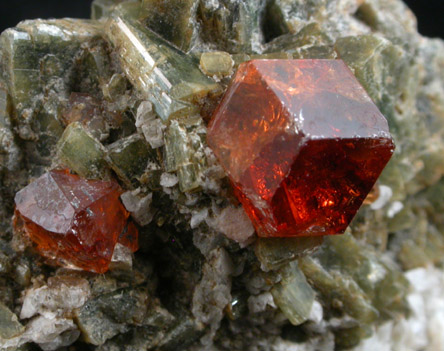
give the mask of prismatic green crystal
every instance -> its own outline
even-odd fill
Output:
[[[233,69],[234,61],[228,53],[224,52],[207,52],[201,54],[200,61],[200,66],[203,72],[210,76],[210,77],[215,76],[219,78],[225,77],[230,75],[233,73]]]
[[[148,297],[145,289],[138,289],[128,288],[101,295],[96,298],[91,300],[76,312],[76,319],[79,326],[83,332],[85,337],[88,342],[94,345],[102,345],[107,340],[118,334],[128,330],[126,323],[133,324],[142,324],[144,318],[146,313],[146,304]]]
[[[275,301],[278,306],[294,326],[301,324],[307,320],[309,316],[313,303],[315,294],[313,290],[307,282],[305,276],[298,267],[297,262],[292,262],[281,270],[282,279],[279,283],[275,285],[271,291]]]
[[[202,119],[198,116],[178,121],[173,121],[170,125],[165,135],[165,167],[168,172],[176,171],[177,173],[181,190],[187,192],[199,188],[201,176],[201,171],[204,166],[206,161],[204,155],[204,146],[202,138]]]
[[[142,0],[140,17],[142,18],[142,22],[165,39],[183,51],[188,51],[192,45],[197,35],[197,28],[196,13],[199,2],[198,0],[177,0],[169,1],[147,0]]]
[[[136,134],[128,137],[123,138],[108,146],[108,149],[107,153],[109,162],[111,167],[125,184],[129,187],[136,186],[139,184],[139,180],[146,168],[150,159],[153,159],[152,150],[146,141],[140,135]]]
[[[237,1],[233,0],[219,0],[215,3],[204,1],[200,2],[198,10],[198,19],[202,26],[202,36],[204,41],[214,45],[221,49],[231,53],[242,52],[250,53],[257,51],[253,45],[255,37],[261,36],[260,28],[261,14],[265,2],[260,2],[256,0]]]
[[[299,257],[317,249],[319,245],[321,245],[323,241],[323,237],[319,236],[315,236],[313,237],[280,238],[258,238],[255,244],[255,253],[261,264],[263,269],[270,270],[276,270],[290,261],[295,260]]]
[[[7,340],[18,336],[23,333],[25,328],[20,324],[16,315],[6,306],[2,303],[0,303],[0,340]]]
[[[139,7],[134,3],[125,3],[117,7],[108,22],[106,31],[110,41],[120,54],[122,68],[130,81],[145,98],[152,102],[158,115],[166,121],[171,117],[184,116],[197,111],[197,103],[209,93],[217,88],[217,85],[203,74],[193,60],[180,51],[173,47],[149,29],[143,26],[137,19]]]
[[[106,178],[108,173],[108,166],[105,160],[106,150],[99,141],[86,131],[84,127],[79,122],[73,122],[65,130],[58,143],[58,156],[61,162],[73,170],[80,175],[87,178]]]
[[[1,34],[1,45],[4,51],[3,58],[3,63],[9,91],[17,111],[17,118],[22,119],[32,118],[32,110],[38,102],[37,95],[46,93],[42,89],[48,84],[55,84],[58,80],[61,90],[55,90],[60,94],[65,93],[66,85],[64,75],[68,75],[76,53],[84,42],[98,37],[99,33],[97,24],[87,21],[65,19],[67,20],[34,20],[21,22],[16,28],[9,29]],[[34,99],[29,97],[34,95]]]
[[[370,323],[376,321],[379,315],[377,310],[371,304],[370,300],[361,288],[350,277],[344,276],[336,272],[328,272],[317,262],[313,258],[307,257],[299,259],[299,267],[307,277],[308,276],[313,285],[322,295],[324,300],[330,304],[339,301],[338,307],[348,314],[352,317],[363,323]]]

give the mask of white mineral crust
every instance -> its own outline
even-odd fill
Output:
[[[408,271],[405,274],[411,285],[411,289],[407,298],[411,311],[411,315],[408,319],[404,318],[388,322],[377,327],[373,335],[369,338],[362,341],[353,351],[444,351],[444,271],[431,266],[425,268],[419,268]]]

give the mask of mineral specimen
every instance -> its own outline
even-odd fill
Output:
[[[119,240],[128,241],[128,245],[133,249],[137,249],[137,230],[130,230],[125,226],[129,215],[119,200],[121,191],[116,183],[108,181],[99,181],[87,180],[72,174],[67,170],[53,170],[43,175],[28,186],[18,192],[15,198],[17,217],[22,220],[24,229],[36,246],[37,250],[44,256],[61,264],[68,265],[99,273],[107,271],[116,244]]]
[[[208,142],[230,176],[239,198],[255,226],[259,236],[321,235],[343,233],[354,216],[393,153],[394,147],[385,119],[343,62],[339,60],[252,60],[240,66],[220,105],[216,111],[208,131]]]

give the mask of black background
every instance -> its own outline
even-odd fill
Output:
[[[44,18],[58,18],[65,17],[88,18],[90,11],[90,5],[92,0],[0,0],[0,31],[13,26],[23,19]],[[444,23],[442,15],[444,12],[444,0],[404,0],[418,17],[419,31],[424,35],[432,37],[439,37],[444,38]]]

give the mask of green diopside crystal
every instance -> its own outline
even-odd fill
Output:
[[[60,118],[63,103],[67,101],[71,87],[75,79],[73,67],[75,63],[75,58],[82,45],[100,37],[100,27],[91,21],[82,20],[62,19],[64,20],[30,20],[19,23],[16,28],[7,29],[0,35],[0,46],[2,50],[2,64],[5,82],[7,86],[13,107],[11,117],[16,125],[20,139],[25,140],[26,155],[26,162],[37,168],[50,165],[52,160],[54,147],[63,131]]]
[[[409,42],[415,40],[417,28],[417,22],[414,15],[404,2],[400,1],[374,0],[371,0],[363,2],[356,13],[356,17],[365,23],[375,32],[381,32],[391,40],[395,42]]]
[[[265,1],[262,5],[256,0],[247,0],[243,1],[231,0],[217,0],[213,2],[207,1],[201,1],[198,10],[198,17],[202,27],[201,32],[203,40],[214,45],[218,49],[232,53],[243,52],[249,53],[258,51],[252,46],[254,37],[260,37],[260,28],[261,14]]]
[[[335,44],[335,49],[338,53],[340,57],[346,64],[352,68],[356,77],[387,119],[391,128],[391,132],[395,132],[395,138],[399,128],[395,120],[396,105],[400,100],[401,95],[404,95],[404,101],[411,93],[409,80],[413,79],[410,73],[411,68],[410,57],[399,47],[386,40],[375,35],[364,35],[360,36],[339,38]]]
[[[184,316],[179,319],[177,323],[167,331],[163,339],[157,348],[160,351],[168,351],[183,350],[185,349],[202,335],[204,331],[202,327],[198,325],[198,324],[194,319],[189,316]]]
[[[372,328],[368,325],[354,325],[356,326],[348,327],[338,328],[334,330],[336,350],[346,350],[358,345],[361,340],[367,338],[371,336],[373,332]]]
[[[269,43],[268,42],[266,52],[286,51],[284,52],[290,53],[296,57],[301,55],[301,51],[306,50],[307,47],[323,47],[331,46],[333,43],[332,39],[321,30],[320,26],[316,23],[311,23],[302,28],[297,34],[286,34],[278,37]],[[320,59],[325,57],[316,57]],[[333,52],[332,48],[329,49]]]
[[[7,93],[6,89],[2,81],[0,79],[0,128],[5,128],[10,126],[9,113],[7,109],[8,108]]]
[[[308,255],[299,259],[299,266],[305,276],[309,277],[310,281],[313,285],[321,294],[324,301],[342,310],[357,320],[363,323],[370,323],[376,321],[379,316],[378,312],[372,305],[370,300],[363,290],[358,285],[354,280],[347,276],[334,271],[328,272],[317,262]]]
[[[74,57],[82,44],[100,36],[99,26],[86,20],[62,19],[64,20],[31,20],[22,22],[15,28],[8,29],[1,34],[0,45],[4,51],[3,55],[5,74],[9,91],[18,114],[18,118],[29,118],[27,109],[33,109],[42,97],[38,93],[44,94],[43,87],[51,83],[61,82],[62,92],[66,86],[66,76],[69,76],[69,70],[72,66]]]
[[[6,170],[15,171],[20,167],[21,152],[17,145],[13,134],[11,130],[11,126],[8,109],[8,102],[7,93],[3,86],[0,80],[0,173]]]
[[[130,188],[137,186],[139,183],[139,179],[145,171],[148,163],[153,157],[151,148],[142,136],[135,134],[128,137],[123,138],[108,146],[107,158],[111,167],[122,181]]]
[[[7,340],[12,338],[18,336],[23,333],[25,329],[20,323],[16,315],[6,306],[2,303],[0,303],[0,340]]]
[[[267,6],[266,11],[267,26],[271,32],[276,37],[289,32],[292,33],[297,33],[308,21],[322,23],[325,18],[326,11],[325,11],[327,0],[304,1],[282,0],[270,0]]]
[[[94,345],[101,345],[107,340],[120,333],[126,332],[129,328],[129,324],[141,325],[146,314],[146,305],[148,298],[147,292],[141,288],[123,288],[106,294],[100,295],[93,299],[88,301],[82,308],[76,311],[76,319],[78,327],[80,328],[86,341]]]
[[[298,267],[297,262],[292,262],[281,270],[282,280],[271,289],[274,300],[278,306],[293,325],[300,325],[308,319],[313,304],[315,293],[308,283],[304,275]]]
[[[105,159],[106,154],[106,150],[99,141],[92,136],[80,123],[75,122],[68,125],[58,143],[57,148],[60,161],[81,176],[88,178],[98,178],[100,179],[107,178],[109,171],[107,163]]]
[[[377,258],[376,254],[369,249],[362,246],[359,243],[349,232],[344,235],[326,238],[326,244],[321,253],[316,253],[315,257],[317,256],[324,267],[335,267],[335,269],[345,276],[350,276],[359,286],[370,300],[374,307],[384,316],[392,315],[396,313],[408,311],[406,296],[408,289],[408,283],[404,276],[395,268],[387,265],[381,260]]]
[[[308,253],[316,249],[323,241],[323,236],[314,236],[312,237],[279,238],[258,238],[255,243],[255,253],[260,262],[263,269],[270,270],[274,270],[291,261],[296,259],[300,256]]]
[[[202,132],[203,122],[200,116],[196,116],[178,121],[172,121],[165,135],[165,163],[166,171],[171,172],[177,171],[180,189],[185,192],[194,190],[199,187],[201,175],[201,170],[205,165],[204,144],[200,132]]]
[[[137,2],[140,0],[94,0],[91,5],[91,18],[95,20],[104,19],[106,19],[112,12],[114,8],[114,7],[123,2],[132,1]]]
[[[175,0],[169,1],[147,0],[142,0],[141,9],[141,15],[142,20],[147,26],[183,51],[188,51],[193,43],[193,39],[197,36],[196,28],[197,24],[196,17],[196,12],[199,0]]]
[[[230,54],[224,52],[216,51],[214,52],[206,52],[201,54],[200,61],[200,67],[204,73],[211,77],[215,76],[221,78],[231,75],[233,72],[233,68],[234,62]]]
[[[83,45],[77,54],[74,75],[74,82],[73,87],[74,91],[79,92],[86,93],[90,95],[99,97],[97,93],[101,91],[100,90],[111,78],[113,74],[113,67],[109,53],[110,49],[105,40],[100,40],[96,39],[87,45]]]
[[[165,121],[173,117],[188,115],[197,109],[196,103],[209,93],[217,88],[217,84],[202,73],[192,59],[173,47],[149,29],[144,27],[137,19],[139,11],[139,5],[135,3],[123,3],[116,8],[107,24],[107,36],[119,54],[122,68],[130,81],[137,89],[144,98],[152,102],[158,115]]]

